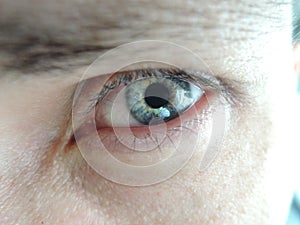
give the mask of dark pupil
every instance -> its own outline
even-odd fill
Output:
[[[148,86],[145,92],[145,101],[150,107],[155,108],[159,108],[166,105],[168,103],[169,97],[169,92],[167,88],[163,85],[159,83],[155,83]]]

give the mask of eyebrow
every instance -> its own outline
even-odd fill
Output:
[[[39,72],[46,71],[52,69],[59,69],[63,70],[67,64],[60,64],[61,60],[66,61],[69,59],[73,59],[77,66],[85,65],[93,61],[93,57],[86,57],[86,61],[85,59],[84,62],[79,62],[74,59],[78,58],[83,54],[88,55],[88,53],[98,52],[103,52],[111,49],[116,46],[110,46],[112,47],[98,45],[94,46],[88,45],[73,45],[66,43],[61,43],[50,41],[43,41],[36,37],[26,37],[19,41],[14,42],[8,41],[0,41],[0,46],[1,52],[5,54],[12,59],[3,66],[8,70],[17,70],[21,71],[25,73]]]
[[[94,52],[103,52],[124,43],[136,40],[157,37],[161,39],[170,40],[182,37],[188,41],[192,41],[205,39],[212,40],[219,38],[232,42],[254,38],[266,32],[264,26],[258,26],[255,21],[263,21],[269,24],[268,30],[277,29],[287,25],[282,19],[283,10],[281,6],[291,4],[288,0],[279,2],[267,0],[254,3],[246,1],[242,3],[237,2],[236,6],[244,6],[231,9],[229,14],[232,19],[228,19],[227,11],[223,9],[222,4],[226,4],[221,2],[213,7],[209,7],[209,4],[202,2],[201,7],[196,7],[198,3],[193,1],[184,7],[180,5],[165,5],[161,2],[152,2],[145,5],[129,0],[126,7],[117,7],[116,0],[111,3],[104,3],[97,10],[93,4],[85,6],[80,12],[79,17],[72,17],[67,7],[72,7],[75,11],[80,9],[68,1],[60,10],[58,6],[47,9],[47,4],[39,2],[36,7],[40,7],[42,12],[36,12],[33,5],[31,10],[34,15],[42,15],[44,10],[45,16],[33,21],[31,14],[21,11],[22,7],[21,3],[15,10],[16,15],[10,16],[3,12],[2,18],[7,15],[6,19],[0,20],[0,51],[10,59],[4,66],[9,69],[25,72],[45,71],[51,69],[63,69],[67,66],[60,61],[69,62],[68,66],[89,64],[95,59]],[[155,15],[166,15],[159,19],[160,26],[156,25]],[[170,14],[179,12],[184,16],[173,18]],[[234,35],[230,32],[222,33],[224,30],[237,32],[239,35]],[[47,24],[47,15],[51,17]],[[269,9],[261,11],[263,7]],[[217,21],[214,15],[218,15]],[[240,18],[244,21],[239,23]],[[108,12],[116,12],[111,14]]]

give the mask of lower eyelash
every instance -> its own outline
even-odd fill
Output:
[[[164,156],[169,153],[171,149],[176,150],[178,144],[178,140],[182,140],[186,137],[192,138],[196,143],[199,132],[199,128],[206,130],[205,129],[206,120],[208,119],[210,110],[205,99],[195,104],[195,110],[191,109],[179,116],[178,118],[166,123],[164,140],[159,133],[151,136],[147,126],[133,127],[129,128],[125,127],[99,127],[97,128],[100,139],[111,154],[121,155],[121,158],[128,163],[137,163],[137,160],[130,161],[130,157],[139,157],[137,155],[150,157],[151,159]],[[155,147],[157,154],[155,155],[142,154],[143,150],[140,148],[147,149],[152,148]],[[165,125],[156,125],[158,126],[162,126],[162,130]],[[134,129],[138,129],[135,132]]]

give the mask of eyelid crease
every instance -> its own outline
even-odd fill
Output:
[[[168,68],[159,68],[151,69],[142,69],[127,71],[121,71],[114,74],[109,78],[109,82],[105,84],[100,92],[95,95],[95,97],[90,99],[91,105],[88,111],[92,110],[93,108],[97,106],[104,97],[112,90],[122,84],[126,85],[132,81],[153,76],[161,77],[164,78],[169,77],[173,77],[185,80],[191,82],[195,85],[205,90],[211,90],[218,93],[226,102],[228,104],[232,106],[239,106],[245,104],[247,101],[248,96],[240,91],[241,81],[236,81],[224,79],[219,77],[196,71],[188,69]]]

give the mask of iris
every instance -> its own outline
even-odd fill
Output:
[[[155,77],[151,77],[140,79],[133,82],[126,87],[126,97],[127,105],[133,118],[143,125],[149,125],[150,123],[158,118],[158,121],[169,121],[177,117],[193,105],[197,101],[201,98],[204,93],[204,91],[190,82],[184,80],[176,77],[163,77],[159,76]]]

